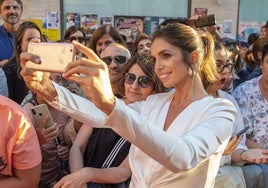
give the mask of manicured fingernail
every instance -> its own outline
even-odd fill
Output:
[[[35,63],[38,63],[38,65],[41,61],[39,57],[37,57],[34,59]]]

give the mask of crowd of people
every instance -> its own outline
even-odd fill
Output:
[[[0,29],[0,105],[1,111],[0,118],[2,135],[0,139],[0,187],[43,188],[88,188],[163,187],[167,188],[182,187],[223,188],[227,187],[254,188],[268,187],[268,138],[267,134],[268,116],[268,23],[261,28],[261,32],[250,35],[247,42],[241,42],[228,38],[220,38],[214,26],[196,28],[187,21],[178,19],[166,20],[150,35],[143,33],[139,34],[132,46],[127,45],[121,34],[111,25],[101,25],[93,34],[88,42],[82,29],[76,26],[69,27],[61,41],[49,41],[36,24],[30,21],[19,22],[23,11],[23,4],[21,0],[1,0],[0,5],[0,14],[4,22]],[[67,65],[63,73],[43,72],[27,68],[26,62],[42,63],[38,56],[27,52],[29,42],[71,42],[77,50],[75,59]],[[41,122],[35,123],[31,108],[41,104],[46,104],[55,123],[46,128],[49,117],[45,115]],[[235,134],[249,126],[248,130],[241,135]]]

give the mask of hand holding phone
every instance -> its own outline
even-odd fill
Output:
[[[39,126],[39,125],[46,115],[48,115],[49,119],[45,126],[45,128],[47,128],[53,125],[54,123],[53,119],[50,113],[46,104],[43,104],[39,105],[31,107],[31,112],[36,125]]]
[[[237,137],[238,137],[245,133],[250,127],[251,126],[246,126],[246,127],[239,131],[240,132],[235,133]]]
[[[28,46],[28,53],[31,53],[39,56],[41,61],[39,65],[33,62],[29,61],[26,63],[26,67],[29,68],[42,71],[62,73],[67,65],[74,60],[75,54],[76,54],[74,45],[70,43],[62,43],[42,42],[40,43],[30,42]]]

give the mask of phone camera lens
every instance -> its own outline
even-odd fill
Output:
[[[36,113],[34,109],[31,109],[32,112],[35,116],[36,114]]]

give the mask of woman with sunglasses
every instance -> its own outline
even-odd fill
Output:
[[[63,178],[56,186],[66,182],[69,178],[69,184],[76,186],[86,184],[88,183],[88,187],[105,185],[105,187],[128,187],[129,179],[131,172],[128,164],[128,160],[127,156],[129,151],[130,143],[117,134],[112,129],[102,128],[93,128],[88,125],[84,125],[80,128],[70,152],[70,168],[72,173]],[[139,101],[145,100],[149,95],[165,91],[164,86],[153,71],[154,67],[154,63],[149,55],[141,55],[143,56],[136,55],[129,60],[118,77],[118,87],[117,91],[121,91],[122,95],[126,104],[128,104]],[[112,151],[118,151],[118,154],[110,155],[114,158],[113,162],[109,161],[109,166],[103,165],[106,160]]]
[[[200,36],[191,27],[181,24],[168,24],[154,32],[151,53],[155,62],[154,71],[166,88],[174,88],[174,92],[162,93],[149,96],[145,101],[132,103],[128,105],[114,97],[109,81],[109,74],[106,64],[99,59],[97,55],[87,48],[75,42],[72,43],[89,58],[69,63],[63,76],[68,79],[79,83],[92,102],[74,95],[48,80],[45,73],[42,75],[25,68],[25,61],[35,58],[29,54],[21,55],[23,68],[22,75],[30,87],[43,95],[51,104],[85,123],[94,123],[94,126],[104,126],[109,127],[118,134],[132,143],[129,153],[129,163],[132,173],[130,187],[163,187],[167,188],[182,187],[192,188],[199,187],[213,187],[221,156],[230,138],[232,127],[236,113],[234,106],[227,100],[213,98],[207,94],[200,79],[199,71],[204,68],[203,64],[203,48]],[[215,65],[211,64],[205,71],[212,82],[216,78]],[[80,78],[76,73],[83,74]]]
[[[80,43],[85,45],[86,36],[82,29],[82,28],[76,26],[73,26],[69,27],[66,31],[64,36],[64,40],[71,42],[74,40],[75,40]]]

